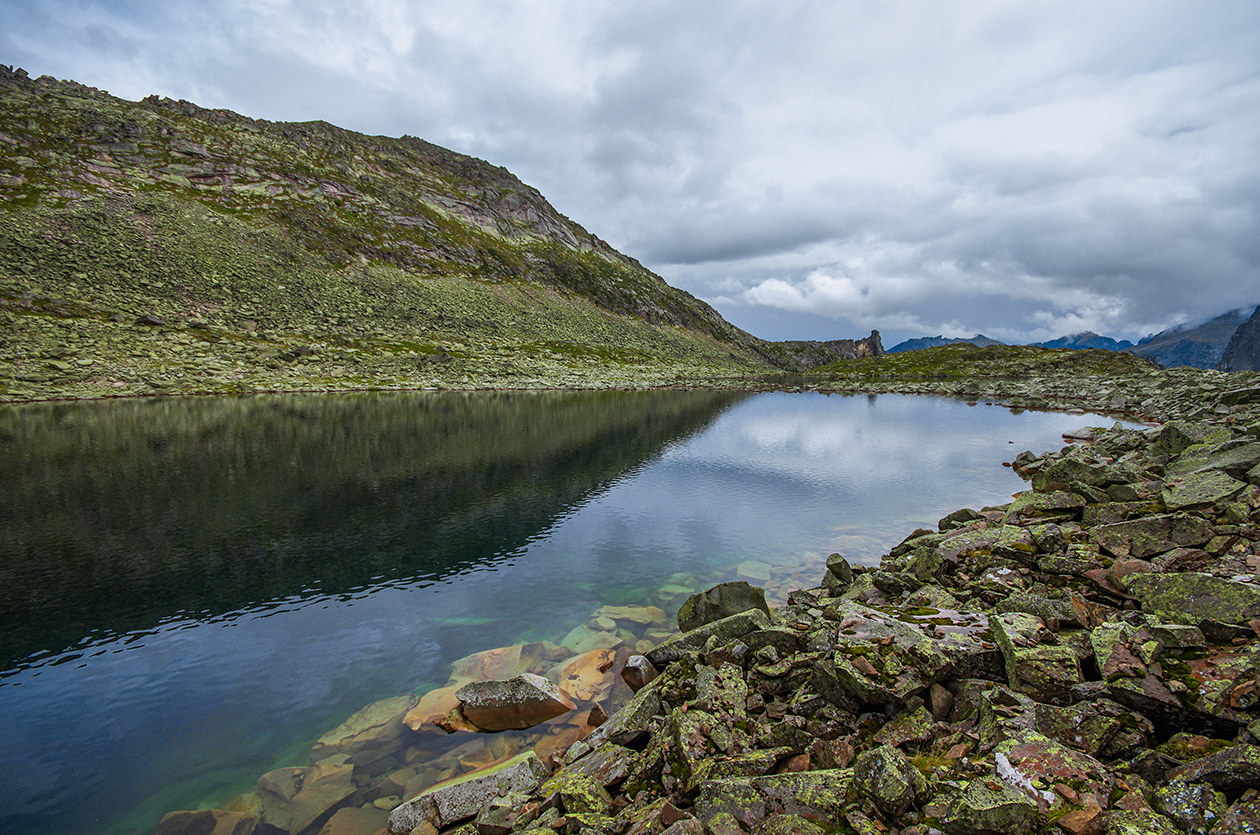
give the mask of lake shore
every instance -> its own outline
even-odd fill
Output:
[[[353,813],[347,796],[315,815],[302,832],[373,832],[388,811],[390,833],[596,832],[619,833],[899,832],[903,835],[1010,833],[1107,833],[1236,832],[1260,822],[1257,676],[1260,672],[1260,393],[1255,376],[1176,370],[1109,378],[1065,373],[1033,379],[895,380],[859,389],[956,396],[1026,408],[1097,409],[1161,423],[1146,430],[1115,428],[1077,433],[1062,451],[1018,454],[1012,464],[1032,485],[1008,505],[951,512],[932,530],[917,530],[873,568],[862,569],[833,556],[814,586],[791,593],[786,605],[730,611],[717,606],[664,643],[627,646],[596,677],[635,692],[627,705],[605,720],[594,707],[582,716],[581,741],[503,758],[407,800],[359,792],[375,811]],[[214,826],[250,827],[269,818],[262,782],[256,808],[218,812]],[[304,770],[334,768],[350,786],[354,754],[340,749]],[[207,820],[206,813],[176,813],[159,832],[182,832]],[[849,380],[797,380],[792,389],[848,391]],[[446,722],[457,701],[424,720]],[[388,721],[403,722],[414,701]]]

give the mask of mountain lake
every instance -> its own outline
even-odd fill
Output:
[[[734,578],[765,587],[772,604],[820,582],[829,553],[870,566],[905,536],[958,508],[1005,503],[1024,484],[1004,463],[1021,451],[1058,449],[1067,430],[1115,422],[1100,416],[1025,412],[930,397],[658,391],[654,392],[393,393],[144,399],[0,406],[0,767],[9,783],[0,797],[0,830],[10,833],[149,833],[169,810],[221,807],[274,768],[308,766],[314,741],[370,702],[443,687],[455,660],[491,648],[538,643],[559,663],[602,628],[632,641],[660,640],[688,594]],[[418,775],[428,762],[484,763],[541,737],[507,734],[427,734],[406,761]],[[611,606],[658,607],[667,618],[631,635],[600,612]]]

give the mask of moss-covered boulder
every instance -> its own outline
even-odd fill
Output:
[[[1183,573],[1156,573],[1131,575],[1126,579],[1127,591],[1141,603],[1143,611],[1174,623],[1197,624],[1206,621],[1224,624],[1244,625],[1260,616],[1260,585],[1236,581],[1208,574],[1187,572]]]
[[[858,756],[853,765],[853,773],[858,791],[892,820],[905,813],[916,800],[923,796],[926,790],[926,783],[922,774],[916,769],[899,749],[887,744],[883,744]]]
[[[678,612],[678,625],[680,630],[685,633],[705,624],[720,620],[750,610],[759,610],[769,615],[769,608],[766,602],[764,589],[751,585],[745,581],[736,581],[716,585],[703,592],[691,595]]]
[[[516,756],[500,764],[466,774],[429,788],[413,799],[397,807],[390,816],[388,830],[391,835],[407,835],[422,823],[426,822],[439,829],[473,817],[495,798],[513,792],[533,792],[548,774],[548,769],[532,750]]]
[[[1039,811],[1036,803],[1020,791],[1000,781],[976,779],[969,782],[961,793],[954,799],[940,823],[942,829],[950,835],[1030,835],[1035,832],[1039,821]]]

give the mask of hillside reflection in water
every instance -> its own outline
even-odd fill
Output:
[[[229,798],[273,766],[304,764],[311,741],[368,701],[440,685],[452,660],[475,650],[527,640],[558,640],[602,604],[644,602],[679,571],[702,583],[746,559],[785,570],[837,550],[869,564],[907,533],[960,506],[1002,502],[1022,483],[999,464],[1024,448],[1049,449],[1087,418],[1008,411],[928,398],[657,392],[649,393],[451,394],[189,399],[22,407],[0,410],[0,611],[0,719],[7,737],[0,760],[11,780],[0,809],[4,831],[147,832],[165,811]]]

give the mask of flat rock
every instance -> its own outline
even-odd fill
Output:
[[[370,805],[359,807],[350,807],[339,809],[319,831],[317,835],[374,835],[387,826],[390,813]]]
[[[356,787],[352,781],[353,766],[348,764],[321,763],[307,768],[284,768],[271,771],[259,778],[257,786],[262,802],[262,823],[290,833],[299,833],[354,793]]]
[[[1260,617],[1260,586],[1248,583],[1242,583],[1208,574],[1187,572],[1183,573],[1152,573],[1131,575],[1125,579],[1128,593],[1140,602],[1144,611],[1175,623],[1197,624],[1204,621],[1228,624],[1245,624]]]
[[[593,650],[563,662],[555,672],[554,679],[560,689],[572,699],[581,702],[595,701],[604,697],[617,681],[617,671],[615,665],[617,652],[610,648]]]
[[[576,708],[574,702],[554,684],[541,676],[525,673],[505,681],[472,682],[461,687],[456,693],[464,717],[479,729],[492,732],[513,729],[520,730],[529,728],[561,715]]]
[[[403,724],[414,731],[428,730],[441,731],[440,724],[460,703],[456,694],[460,686],[453,685],[432,690],[422,696],[418,701],[403,717]]]
[[[353,765],[366,765],[403,747],[407,736],[407,727],[403,722],[408,713],[419,701],[419,697],[408,695],[378,701],[357,712],[333,730],[320,737],[311,750],[312,763],[344,753]]]
[[[195,811],[174,811],[166,814],[150,835],[253,835],[257,826],[257,820],[254,816],[242,813],[214,809]]]
[[[1218,470],[1209,470],[1202,472],[1195,472],[1172,478],[1165,482],[1161,495],[1166,508],[1171,511],[1211,504],[1231,498],[1239,493],[1247,487],[1246,483],[1236,480],[1226,473]]]
[[[1203,518],[1183,514],[1159,514],[1123,522],[1097,526],[1089,531],[1090,540],[1116,557],[1145,558],[1178,548],[1198,546],[1208,542],[1215,534],[1212,525]]]
[[[388,830],[391,835],[407,835],[419,825],[426,822],[439,829],[473,817],[495,798],[513,792],[533,792],[548,774],[548,769],[533,752],[529,751],[497,765],[455,778],[429,788],[413,799],[397,807],[389,817]]]

